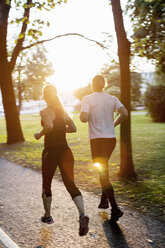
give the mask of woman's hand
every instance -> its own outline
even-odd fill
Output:
[[[35,133],[34,136],[35,139],[38,140],[41,138],[41,134],[39,133]]]
[[[65,120],[66,126],[66,132],[68,133],[72,133],[77,131],[77,129],[73,120],[67,115],[67,119]]]
[[[68,114],[68,112],[67,114],[64,110],[63,117],[66,124],[68,122],[70,118]]]

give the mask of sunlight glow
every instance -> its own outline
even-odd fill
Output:
[[[55,9],[44,15],[44,22],[49,21],[51,25],[42,30],[43,35],[43,39],[48,39],[59,35],[71,33],[78,33],[84,36],[101,43],[105,42],[104,45],[110,45],[109,49],[103,49],[94,42],[92,42],[78,36],[68,36],[52,40],[43,44],[48,52],[47,55],[48,60],[53,64],[55,74],[48,78],[47,81],[55,85],[58,91],[68,91],[72,92],[78,88],[87,86],[95,75],[100,73],[106,64],[110,63],[112,59],[118,61],[116,36],[112,11],[112,7],[107,0],[70,0],[65,4],[57,5]],[[126,31],[129,38],[132,33],[132,26],[128,16],[124,15],[124,22]],[[36,13],[38,19],[43,19],[43,12],[39,13]],[[124,11],[127,0],[122,0],[121,4]],[[141,67],[147,70],[146,65],[139,64],[137,67]]]
[[[47,79],[49,82],[55,84],[58,90],[68,90],[72,91],[81,87],[88,85],[93,77],[100,72],[104,65],[110,60],[106,50],[104,50],[94,43],[86,40],[77,36],[68,36],[46,43],[45,46],[48,51],[48,58],[53,64],[55,72],[53,76]],[[52,24],[50,30],[45,33],[49,37],[67,33],[78,33],[97,41],[101,42],[107,39],[106,33],[114,34],[114,28],[112,12],[107,0],[70,0],[65,4],[58,6],[51,16],[50,24]],[[101,13],[104,13],[102,17]],[[115,50],[113,48],[111,52]]]
[[[99,48],[92,44],[88,44],[90,43],[79,38],[72,37],[64,39],[56,43],[57,48],[51,49],[53,50],[52,55],[50,52],[49,58],[52,62],[56,73],[47,79],[56,85],[57,85],[57,89],[62,90],[69,90],[71,91],[84,86],[91,82],[91,79],[99,72],[106,60],[108,61],[108,56]]]
[[[93,163],[95,164],[93,165],[99,169],[101,169],[101,164],[99,162],[95,162],[97,163]]]

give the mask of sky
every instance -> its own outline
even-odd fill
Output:
[[[69,36],[56,39],[53,41],[45,43],[45,46],[48,52],[47,57],[52,63],[55,71],[54,75],[46,80],[54,84],[55,84],[58,90],[67,91],[73,91],[78,88],[86,86],[96,74],[99,74],[104,65],[110,63],[111,58],[118,60],[117,53],[117,47],[112,10],[108,0],[68,0],[67,3],[56,6],[55,10],[50,13],[46,18],[50,19],[51,27],[44,31],[44,37],[49,38],[62,34],[69,33],[79,33],[91,39],[101,42],[106,40],[106,44],[111,44],[111,48],[107,50],[101,48],[93,42],[91,42],[77,36]],[[135,62],[137,69],[149,71],[154,69],[144,58],[143,61],[136,58]],[[128,17],[125,16],[124,20],[125,28],[128,34],[131,34],[131,24]],[[121,0],[121,4],[124,11],[127,0]],[[107,38],[107,34],[113,35],[111,37]]]
[[[109,62],[109,57],[107,52],[94,43],[86,40],[77,36],[68,36],[70,37],[60,38],[44,45],[48,52],[48,57],[54,67],[55,73],[50,80],[53,81],[60,90],[73,90],[86,85],[90,82],[92,77],[97,73],[99,73],[104,64]],[[52,31],[50,31],[49,37],[52,37],[52,33],[54,35],[69,33],[78,33],[97,41],[101,42],[107,38],[105,32],[114,32],[113,19],[111,13],[111,6],[109,6],[107,0],[68,0],[67,4],[59,5],[55,11],[51,21]]]
[[[41,40],[48,39],[60,35],[68,33],[78,33],[87,37],[90,39],[98,41],[101,43],[106,40],[105,45],[111,47],[108,49],[103,49],[94,42],[92,42],[77,36],[69,36],[56,39],[50,42],[45,42],[44,45],[47,51],[47,58],[52,63],[55,73],[51,77],[47,78],[47,82],[53,83],[57,88],[58,91],[73,91],[78,88],[83,87],[89,84],[94,76],[99,73],[103,69],[105,65],[109,64],[112,58],[118,62],[117,49],[117,44],[112,11],[112,8],[108,0],[67,0],[67,4],[56,5],[55,9],[49,12],[47,11],[41,11],[37,10],[35,14],[32,10],[30,14],[30,19],[39,19],[50,22],[50,27],[43,28]],[[149,71],[153,70],[153,67],[144,59],[136,59],[134,61],[138,70]],[[124,15],[124,22],[126,31],[129,37],[132,32],[132,27],[128,16]],[[14,34],[18,35],[18,28],[14,32],[13,25],[11,25],[8,34],[12,33],[10,43],[14,45],[13,33]],[[18,13],[13,7],[11,10],[11,18],[18,17]],[[127,0],[120,0],[123,11],[124,11]]]

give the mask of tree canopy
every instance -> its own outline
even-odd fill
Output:
[[[19,103],[19,110],[21,109],[21,105],[23,100],[37,100],[41,99],[42,93],[42,88],[43,86],[46,82],[46,77],[47,77],[54,73],[54,71],[52,65],[48,60],[46,56],[46,51],[42,45],[36,47],[32,49],[31,53],[26,54],[25,52],[22,52],[19,57],[16,64],[13,75],[15,92],[16,92],[16,96]]]
[[[113,95],[116,95],[119,99],[120,97],[120,67],[118,63],[113,63],[115,64],[107,65],[102,69],[102,74],[105,78],[107,82],[107,85],[105,89],[107,93],[109,93]],[[142,81],[142,79],[141,74],[135,71],[131,71],[130,73],[131,79],[131,103],[133,104],[140,101],[141,91],[140,92]]]
[[[41,28],[45,25],[49,26],[49,22],[45,23],[42,18],[39,18],[39,14],[40,10],[44,10],[48,11],[54,8],[56,5],[67,1],[65,0],[43,0],[39,1],[35,0],[34,1],[30,0],[23,1],[17,0],[12,1],[10,0],[1,0],[0,3],[0,68],[0,84],[2,95],[2,99],[4,108],[7,131],[7,143],[10,144],[22,141],[24,141],[24,139],[17,109],[13,86],[12,75],[17,59],[21,51],[27,49],[37,43],[42,35]],[[10,26],[12,26],[12,32],[14,29],[14,37],[11,37],[11,31]]]
[[[92,90],[90,82],[87,86],[83,87],[80,88],[74,91],[74,96],[81,101],[83,97],[87,95],[92,93]]]
[[[109,94],[117,96],[119,99],[120,97],[120,69],[119,65],[120,64],[114,63],[110,65],[104,65],[106,66],[102,69],[101,74],[105,77],[107,84],[104,91]],[[142,79],[141,74],[135,71],[131,71],[130,73],[131,77],[131,103],[133,107],[136,104],[134,103],[140,102],[141,93],[140,88],[141,90]],[[83,87],[80,88],[74,91],[74,96],[80,100],[86,95],[92,93],[91,85],[90,82],[87,86]]]
[[[81,37],[95,43],[100,46],[104,47],[102,44],[92,39],[90,39],[81,34],[73,33],[61,34],[54,37],[41,40],[43,30],[43,26],[49,26],[49,15],[45,15],[44,10],[49,11],[55,8],[56,5],[67,2],[67,0],[43,0],[39,1],[35,0],[23,0],[25,1],[17,0],[12,1],[10,0],[1,0],[0,3],[0,70],[0,84],[2,95],[2,99],[4,108],[7,131],[7,143],[10,144],[22,141],[24,140],[17,108],[16,103],[14,92],[12,77],[12,73],[16,64],[17,59],[21,51],[32,47],[47,41],[50,41],[62,37],[72,35]],[[14,36],[12,35],[14,32]]]
[[[146,92],[145,95],[145,104],[154,122],[165,122],[165,85],[153,85],[148,87]]]
[[[133,24],[133,29],[134,33],[133,37],[134,41],[134,52],[143,57],[144,56],[149,59],[153,59],[156,61],[157,71],[165,74],[165,4],[164,0],[128,0],[127,9],[130,14],[131,20]]]

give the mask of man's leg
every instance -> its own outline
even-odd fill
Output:
[[[94,163],[99,163],[101,167],[100,168],[102,167],[101,162],[102,164],[102,157],[101,159],[102,154],[100,154],[100,143],[102,139],[92,139],[91,141],[90,139],[91,154],[93,162]],[[106,193],[103,188],[102,186],[102,192],[100,202],[98,206],[98,208],[105,209],[107,209],[109,206],[108,199]]]
[[[108,199],[111,205],[111,222],[116,222],[123,214],[123,213],[119,208],[116,201],[114,193],[114,190],[112,185],[110,181],[109,180],[109,174],[108,167],[108,163],[103,163],[103,170],[99,173],[100,181],[101,185],[103,189],[103,192],[105,192]]]
[[[102,209],[106,209],[109,208],[108,197],[107,199],[106,191],[105,193],[102,189],[101,199],[100,202],[98,206],[98,208]]]
[[[123,213],[121,212],[119,213],[117,204],[115,199],[113,187],[110,181],[109,180],[109,176],[108,161],[115,147],[116,143],[116,139],[114,138],[111,139],[99,139],[91,140],[91,151],[93,160],[99,162],[101,166],[100,165],[99,174],[100,182],[102,189],[103,195],[102,193],[101,201],[103,198],[105,202],[105,198],[106,199],[104,195],[106,195],[111,205],[112,209],[111,219],[116,220],[114,221],[118,220],[118,218],[122,216]],[[99,204],[100,205],[102,202]]]
[[[100,182],[102,189],[103,193],[105,194],[109,201],[111,205],[112,209],[117,207],[117,204],[115,199],[113,187],[109,179],[109,172],[108,165],[108,161],[104,159],[102,159],[101,165],[101,169],[99,171],[99,176]]]

